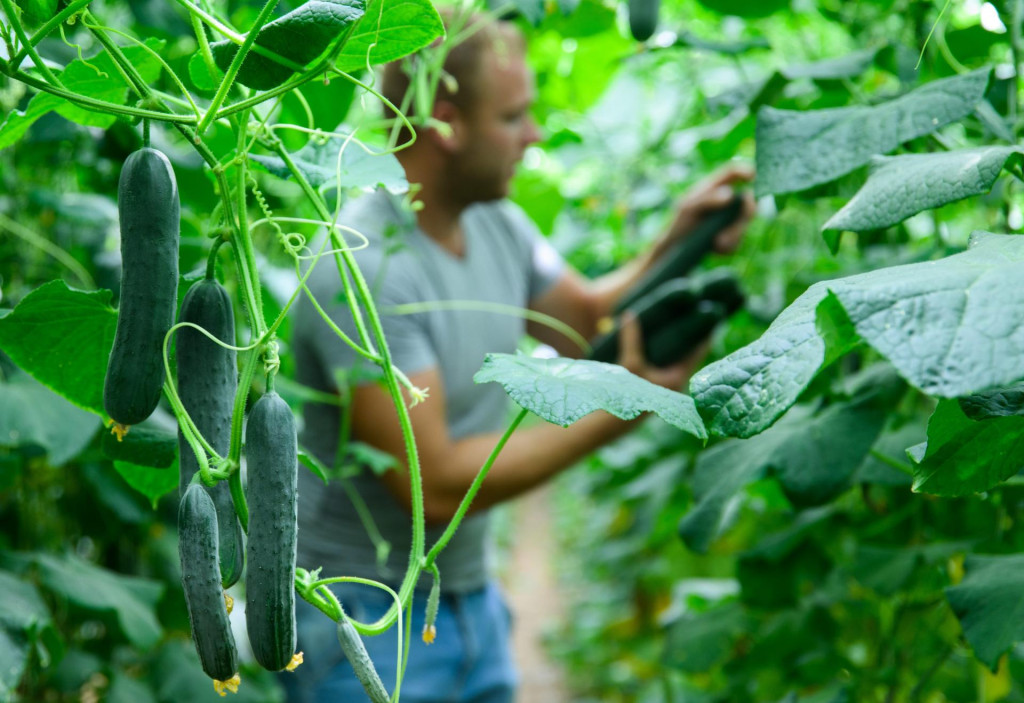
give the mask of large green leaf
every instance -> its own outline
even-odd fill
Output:
[[[177,489],[179,484],[179,470],[176,458],[168,468],[159,468],[134,464],[122,461],[114,461],[114,468],[129,485],[147,498],[155,510],[159,498]]]
[[[811,63],[790,65],[781,69],[781,73],[789,80],[805,79],[820,80],[838,80],[854,78],[860,76],[870,68],[879,50],[875,48],[855,51],[846,55],[822,60]]]
[[[702,612],[687,612],[671,625],[666,636],[663,663],[667,666],[691,673],[705,672],[726,658],[738,638],[749,630],[748,616],[738,602],[731,601]]]
[[[824,224],[823,229],[861,231],[883,228],[893,225],[919,212],[989,191],[999,173],[1012,160],[1021,161],[1024,151],[1019,147],[988,147],[927,154],[916,154],[873,158],[871,175],[854,197]],[[834,250],[839,237],[835,233],[829,241]]]
[[[444,33],[444,28],[440,17],[429,0],[403,0],[397,1],[369,0],[364,16],[357,24],[338,56],[336,65],[340,70],[354,72],[366,67],[395,60],[425,47]]]
[[[26,374],[16,374],[6,382],[0,382],[0,446],[15,447],[33,445],[43,448],[47,454],[51,465],[60,466],[75,457],[87,446],[101,424],[99,417],[77,407],[44,386]]]
[[[727,503],[748,484],[772,473],[777,477],[785,493],[796,505],[817,505],[831,500],[848,488],[855,470],[860,466],[881,430],[885,417],[884,411],[870,397],[851,402],[834,404],[818,413],[805,406],[795,408],[773,427],[754,438],[729,440],[716,445],[698,457],[693,483],[697,504],[683,517],[679,527],[680,535],[691,550],[704,552],[721,530]]]
[[[982,393],[964,397],[959,399],[960,407],[969,418],[976,420],[982,420],[1003,417],[1024,415],[1024,384],[1019,384],[1014,386],[990,390]]]
[[[41,585],[83,609],[114,614],[122,631],[132,644],[142,649],[149,649],[158,643],[162,635],[162,629],[156,617],[155,608],[163,593],[164,584],[146,579],[121,575],[89,563],[76,556],[68,555],[61,557],[45,554],[38,554],[33,559],[39,568]]]
[[[628,372],[621,366],[586,360],[557,359],[542,359],[524,355],[488,354],[481,368],[474,376],[475,383],[500,382],[515,403],[552,423],[567,426],[595,410],[603,410],[624,420],[630,420],[646,412],[653,412],[675,427],[703,439],[707,436],[691,398],[651,383]]]
[[[102,389],[117,318],[116,311],[110,306],[111,292],[107,290],[85,292],[71,289],[62,281],[53,281],[38,288],[24,298],[11,313],[0,319],[0,347],[22,369],[51,389],[81,408],[103,415]]]
[[[756,191],[758,195],[801,191],[833,180],[868,162],[872,156],[887,153],[906,141],[931,133],[945,125],[969,115],[983,98],[989,80],[990,68],[984,68],[970,73],[932,82],[905,95],[878,105],[837,108],[803,112],[764,107],[759,111],[757,120]]]
[[[24,111],[12,110],[0,129],[0,150],[17,142],[40,117],[54,110],[67,119],[82,125],[108,128],[118,119],[114,115],[88,110],[49,93],[39,93],[32,98]],[[59,77],[66,89],[81,95],[117,104],[126,104],[129,90],[114,64],[105,52],[85,60],[77,59],[68,64]],[[138,70],[146,82],[151,83],[158,77],[161,67],[155,57],[143,48],[129,45],[121,50]],[[146,41],[146,46],[158,53],[163,47],[165,42],[151,38]]]
[[[4,627],[0,627],[0,699],[5,701],[18,700],[14,697],[21,679],[27,668],[31,646],[29,640],[23,633],[11,631]]]
[[[944,400],[939,403],[928,424],[928,440],[926,444],[913,447],[907,452],[915,462],[913,490],[936,495],[956,496],[985,491],[1014,475],[1024,466],[1024,416],[1011,416],[979,421],[968,419],[956,400]]]
[[[51,624],[51,618],[48,608],[36,589],[32,584],[22,580],[8,572],[0,571],[0,590],[4,595],[0,600],[0,625],[11,630],[22,631],[36,627]]]
[[[1024,289],[1018,284],[1024,274],[1024,237],[975,233],[968,251],[939,260],[886,268],[833,281],[815,284],[786,309],[759,340],[704,368],[693,377],[690,389],[712,433],[748,437],[765,429],[793,403],[821,367],[850,345],[850,330],[888,359],[903,378],[927,394],[951,399],[987,389],[1012,385],[1024,377],[1018,361],[1020,348],[1024,348]]]
[[[966,639],[973,649],[976,657],[995,671],[999,658],[1013,644],[1024,639],[1024,554],[1002,556],[970,555],[965,560],[965,576],[961,584],[946,589],[946,597],[960,622]]]
[[[403,169],[394,154],[369,154],[360,143],[340,137],[332,136],[312,139],[291,157],[297,168],[313,187],[318,188],[324,185],[336,185],[339,173],[341,188],[376,189],[379,185],[394,193],[405,193],[408,189],[408,183]],[[277,156],[250,155],[250,158],[266,168],[270,173],[285,179],[292,177],[292,173],[281,158]],[[341,161],[339,170],[339,153]]]
[[[290,12],[265,24],[260,31],[254,44],[308,69],[336,52],[347,40],[364,12],[365,0],[309,0]],[[237,74],[237,81],[243,85],[260,90],[267,90],[281,85],[294,73],[292,69],[250,50]],[[211,44],[215,61],[221,70],[227,70],[238,50],[238,45],[226,40]]]

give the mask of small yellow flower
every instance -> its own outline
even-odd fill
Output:
[[[413,407],[427,399],[429,395],[429,388],[410,387],[410,393]]]
[[[129,426],[118,423],[115,422],[110,430],[112,434],[116,435],[118,442],[123,441],[124,436],[129,432]]]
[[[224,592],[224,595],[227,613],[230,614],[233,610],[234,601],[233,597],[226,592]]]
[[[299,652],[294,655],[289,663],[285,668],[287,671],[291,672],[295,670],[299,665],[303,663],[303,652]]]
[[[423,641],[427,644],[431,644],[435,641],[436,635],[436,627],[433,625],[425,625],[423,629],[422,636]]]
[[[235,674],[233,677],[225,681],[214,680],[213,683],[216,693],[222,697],[226,696],[226,691],[230,691],[232,693],[237,693],[240,682],[240,678],[239,674]]]

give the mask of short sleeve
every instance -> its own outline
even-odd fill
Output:
[[[519,206],[506,200],[503,204],[503,213],[518,244],[523,250],[527,269],[528,293],[528,300],[533,300],[544,294],[559,278],[565,270],[566,266],[563,258],[543,235],[534,223]]]

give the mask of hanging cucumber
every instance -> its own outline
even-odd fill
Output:
[[[118,195],[122,264],[120,304],[114,342],[110,354],[104,385],[104,409],[117,424],[114,429],[121,435],[130,426],[147,418],[158,405],[164,380],[162,349],[164,337],[173,323],[177,299],[179,222],[180,208],[177,187],[172,167],[166,156],[154,149],[146,147],[133,152],[126,160],[119,179]]]
[[[636,302],[631,309],[637,316],[643,338],[644,349],[648,349],[653,334],[665,324],[684,315],[698,303],[698,293],[689,279],[680,278],[665,282]],[[610,363],[615,362],[618,357],[620,327],[616,324],[613,329],[593,341],[590,359]]]
[[[233,404],[237,386],[236,352],[216,344],[195,328],[181,327],[176,332],[177,377],[179,397],[200,433],[221,456],[226,455],[230,442]],[[206,330],[216,338],[229,344],[235,344],[235,331],[232,304],[227,292],[215,279],[203,279],[192,285],[184,296],[178,322],[190,322]],[[221,481],[214,487],[204,487],[212,498],[217,510],[219,530],[219,548],[222,585],[227,588],[239,580],[243,567],[243,537],[227,482]],[[178,430],[180,478],[180,492],[184,492],[200,467],[192,448]]]
[[[650,38],[656,30],[658,22],[660,7],[660,0],[628,0],[628,15],[630,31],[634,39],[642,42]]]
[[[346,615],[342,613],[337,628],[337,632],[340,645],[356,676],[362,685],[371,703],[389,703],[390,698],[377,672],[360,636]]]
[[[236,648],[228,616],[224,593],[221,584],[218,554],[218,537],[217,512],[212,500],[200,484],[194,482],[186,490],[179,505],[178,520],[182,583],[194,641],[204,672],[216,681],[228,681],[238,670]]]
[[[296,643],[294,580],[296,561],[297,507],[297,444],[294,417],[288,404],[272,390],[261,397],[250,410],[245,435],[248,476],[246,495],[249,509],[249,524],[246,559],[249,566],[246,578],[246,621],[254,656],[260,665],[271,671],[283,670],[292,661]]]

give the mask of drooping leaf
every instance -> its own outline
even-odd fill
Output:
[[[111,291],[85,292],[71,289],[62,281],[53,281],[38,288],[25,297],[11,313],[0,319],[0,347],[22,369],[49,388],[81,408],[103,415],[102,388],[116,325],[117,313],[110,305]]]
[[[586,360],[544,359],[523,355],[487,354],[481,368],[474,376],[475,383],[500,382],[515,403],[552,423],[567,426],[595,410],[603,410],[624,420],[633,419],[646,412],[653,412],[671,425],[700,438],[706,438],[706,432],[694,407],[692,399],[680,393],[657,386],[630,373],[621,366]]]
[[[1018,283],[1024,275],[1024,237],[975,233],[969,250],[943,259],[881,269],[834,281],[815,284],[786,309],[759,340],[702,369],[691,380],[691,392],[712,433],[748,437],[766,428],[794,402],[817,372],[850,345],[849,329],[890,361],[902,377],[927,394],[947,398],[965,396],[981,390],[1012,385],[1024,376],[1016,361],[1019,349],[1024,348],[1024,290]]]
[[[965,637],[973,649],[976,657],[994,671],[1002,654],[1013,644],[1024,639],[1024,554],[995,556],[981,555],[967,555],[964,566],[966,575],[960,584],[946,589],[946,596],[963,629]]]
[[[154,510],[156,509],[159,498],[177,489],[179,484],[179,471],[177,459],[175,456],[171,465],[165,468],[156,468],[151,466],[134,464],[124,461],[114,461],[114,468],[129,485],[147,498]]]
[[[672,624],[667,633],[663,658],[663,663],[667,666],[690,673],[705,672],[727,657],[737,639],[749,629],[748,615],[738,602],[730,601],[701,612],[686,612]]]
[[[939,403],[928,424],[928,440],[926,446],[918,448],[911,454],[915,461],[913,491],[945,496],[956,496],[986,491],[1017,473],[1024,465],[1024,416],[1011,416],[979,421],[972,420],[965,415],[956,400],[944,400]]]
[[[40,572],[40,580],[43,587],[67,599],[79,607],[89,610],[113,614],[124,634],[132,644],[144,650],[156,645],[162,635],[162,629],[156,617],[155,607],[165,589],[162,583],[142,578],[125,576],[94,565],[74,555],[57,556],[46,554],[38,554],[33,558]]]
[[[860,466],[881,430],[886,413],[869,397],[846,403],[837,403],[816,414],[808,406],[797,406],[773,427],[754,438],[728,440],[711,448],[698,457],[693,483],[697,503],[680,521],[680,535],[690,549],[703,553],[720,531],[727,503],[748,484],[772,473],[778,478],[786,495],[797,505],[819,505],[832,499],[848,488],[855,470]]]
[[[5,595],[0,601],[0,625],[6,628],[19,631],[27,630],[33,627],[51,624],[51,617],[46,605],[35,587],[30,583],[22,580],[8,572],[0,571],[0,591]]]
[[[254,44],[282,57],[304,68],[310,68],[321,60],[335,54],[348,39],[364,11],[364,0],[309,0],[290,12],[265,24],[261,29]],[[282,84],[296,71],[254,51],[249,51],[237,74],[237,82],[256,90],[268,90]],[[239,47],[234,43],[226,40],[210,44],[214,59],[220,69],[227,71]]]
[[[1012,160],[1021,161],[1024,150],[1018,147],[987,147],[928,154],[913,154],[890,157],[873,157],[871,175],[854,197],[824,224],[823,230],[841,230],[862,231],[889,227],[919,212],[989,191],[1000,172]],[[838,236],[833,236],[829,243],[834,251]]]
[[[39,93],[32,98],[24,111],[12,110],[0,128],[0,150],[19,141],[37,119],[54,110],[67,119],[82,125],[107,128],[114,124],[116,117],[107,113],[92,111],[48,93]],[[92,98],[122,105],[127,104],[129,90],[106,52],[84,60],[77,59],[68,64],[59,75],[62,84],[70,91]],[[152,84],[158,76],[161,68],[156,58],[144,49],[136,45],[121,48],[125,55],[138,70],[145,81]],[[152,50],[160,52],[164,45],[163,41],[150,38],[144,43]]]
[[[223,73],[215,66],[216,74],[212,73],[201,52],[197,52],[190,59],[188,65],[189,76],[194,86],[201,91],[211,92],[216,91],[223,77]]]
[[[443,34],[444,28],[440,17],[429,0],[403,0],[399,2],[379,0],[369,0],[363,17],[358,23],[339,54],[335,65],[341,70],[351,72],[363,69],[368,65],[375,65],[392,61],[412,53],[428,45]]]
[[[1004,388],[1000,388],[957,399],[961,408],[968,417],[974,420],[985,420],[999,417],[1018,416],[1024,415],[1024,384]]]
[[[907,94],[875,106],[859,106],[807,111],[781,110],[765,106],[758,112],[756,165],[758,174],[755,186],[758,195],[801,191],[833,180],[868,162],[872,156],[887,153],[906,141],[928,134],[971,113],[984,97],[991,70],[985,67],[967,74],[932,82]]]
[[[101,424],[100,418],[77,407],[44,386],[26,374],[17,374],[0,384],[0,446],[14,447],[34,445],[44,449],[52,466],[61,466],[76,456],[87,446]]]
[[[383,187],[394,193],[405,193],[409,188],[403,168],[393,154],[370,154],[359,144],[353,141],[347,143],[344,138],[331,136],[322,139],[314,138],[291,157],[294,163],[314,188],[337,183],[339,153],[341,158],[340,175],[341,188],[359,188],[367,190]],[[281,158],[276,156],[252,155],[249,157],[278,177],[286,179],[293,175]]]

